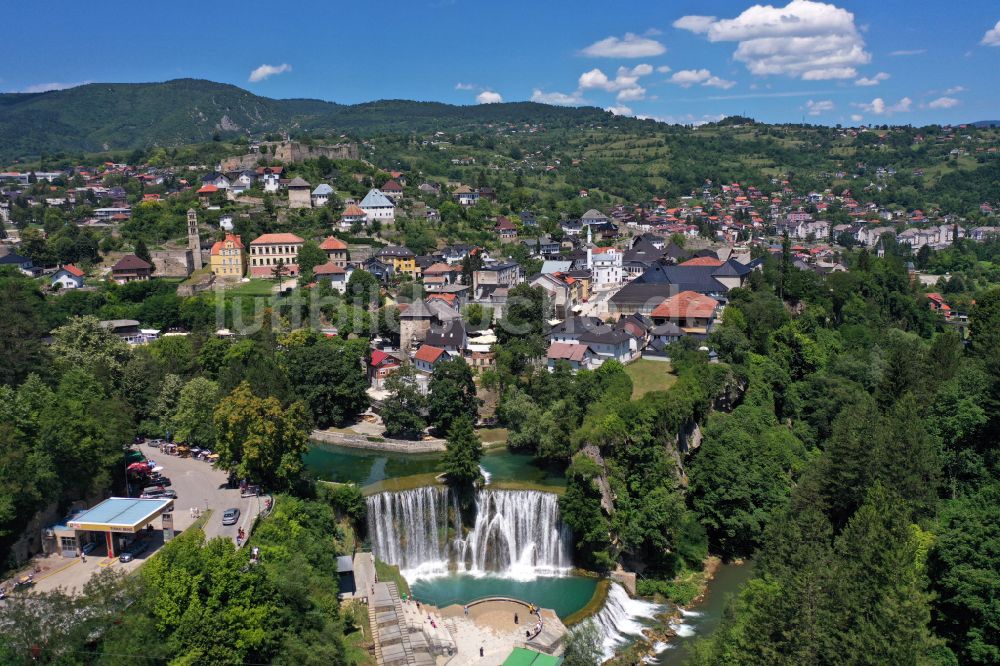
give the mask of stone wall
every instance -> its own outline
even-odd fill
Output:
[[[363,435],[358,435],[322,430],[314,430],[311,434],[311,439],[318,442],[353,448],[404,453],[421,453],[440,452],[446,450],[446,441],[439,439],[431,439],[414,441],[380,438],[373,438]]]
[[[266,159],[289,164],[325,156],[331,159],[359,159],[359,153],[357,145],[353,143],[345,143],[330,145],[305,145],[295,141],[284,141],[280,142],[262,142],[260,146],[267,146],[267,154],[256,152],[227,158],[222,161],[222,171],[228,171],[255,168],[261,159]]]
[[[189,277],[194,270],[194,257],[191,250],[185,249],[186,250],[162,251],[155,251],[151,252],[151,257],[155,268],[154,277]]]

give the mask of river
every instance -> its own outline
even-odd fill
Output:
[[[713,580],[709,582],[705,595],[701,601],[685,611],[681,623],[674,628],[678,635],[650,663],[662,666],[679,666],[685,663],[690,654],[691,646],[696,640],[708,636],[718,627],[728,601],[737,593],[750,577],[753,571],[753,564],[749,562],[741,565],[727,564],[720,565]]]

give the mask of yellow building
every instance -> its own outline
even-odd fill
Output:
[[[218,278],[225,278],[240,279],[246,274],[247,260],[245,249],[240,236],[227,232],[225,239],[213,244],[210,254],[210,269]]]
[[[416,263],[416,258],[413,252],[407,248],[402,246],[388,246],[381,249],[377,254],[377,258],[384,263],[393,265],[394,274],[403,273],[407,274],[414,279],[418,279],[420,271]]]

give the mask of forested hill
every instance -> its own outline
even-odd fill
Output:
[[[216,134],[232,136],[250,131],[256,134],[280,130],[315,129],[358,132],[375,131],[425,131],[431,129],[459,130],[483,123],[533,123],[562,126],[611,121],[613,115],[595,108],[562,108],[533,103],[517,103],[465,106],[398,100],[379,101],[349,106],[319,100],[299,99],[278,100],[258,96],[235,86],[202,80],[181,79],[158,83],[115,84],[95,83],[64,90],[41,93],[0,93],[0,163],[43,154],[91,152],[189,144],[211,140]],[[636,120],[614,119],[618,122],[640,123]]]

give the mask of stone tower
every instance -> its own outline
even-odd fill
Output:
[[[187,210],[188,234],[188,247],[192,254],[194,266],[194,270],[202,269],[203,265],[198,225],[197,214],[194,209]]]

